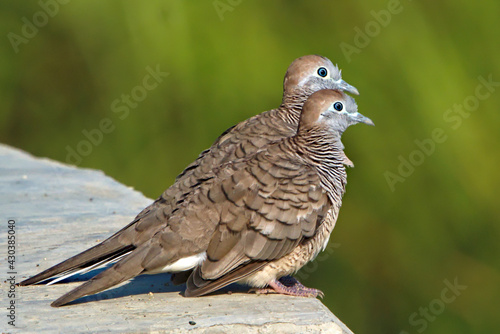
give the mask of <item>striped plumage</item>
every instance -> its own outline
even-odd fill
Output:
[[[199,157],[178,176],[175,183],[169,188],[153,203],[140,212],[134,220],[122,229],[101,243],[34,276],[20,283],[22,285],[30,285],[61,274],[66,276],[94,265],[98,265],[115,260],[135,249],[147,241],[162,228],[169,223],[168,218],[181,202],[191,195],[193,188],[211,178],[215,168],[227,162],[249,156],[269,143],[295,134],[302,105],[313,92],[328,88],[345,90],[357,94],[357,90],[342,80],[340,70],[326,58],[319,56],[306,56],[297,59],[290,65],[285,76],[283,98],[280,107],[255,116],[229,129],[220,136],[210,148],[201,153]],[[321,68],[325,69],[327,73],[325,77],[321,77],[318,73]],[[343,163],[350,164],[346,156]]]
[[[186,296],[199,296],[210,292],[236,281],[255,287],[263,287],[281,277],[292,274],[314,258],[321,250],[325,248],[336,221],[345,190],[346,180],[343,146],[340,139],[343,132],[349,125],[361,122],[373,125],[372,121],[357,112],[357,107],[353,99],[339,91],[323,90],[313,94],[304,106],[302,118],[296,135],[269,146],[252,159],[256,160],[261,154],[274,161],[274,165],[279,164],[282,172],[287,172],[286,180],[294,184],[293,190],[288,188],[287,201],[294,201],[308,191],[314,193],[319,190],[317,197],[309,193],[306,222],[299,223],[303,230],[298,239],[288,239],[296,242],[289,253],[278,247],[278,251],[273,252],[272,244],[290,237],[275,231],[283,228],[283,221],[273,222],[276,226],[270,232],[251,221],[247,225],[253,233],[260,232],[260,237],[264,244],[258,247],[252,242],[249,248],[247,238],[241,237],[245,246],[245,257],[231,267],[221,273],[219,259],[214,257],[210,246],[207,251],[207,260],[202,263],[188,279]],[[219,223],[219,233],[215,233],[211,241],[220,247],[221,239],[216,237],[232,230]],[[297,217],[301,216],[301,212],[293,212],[285,223],[297,224]],[[345,109],[340,113],[333,110],[333,105],[340,100]],[[269,177],[275,173],[269,172],[260,173],[261,177]],[[254,172],[255,183],[264,184]],[[312,221],[314,229],[312,235],[307,228]],[[308,190],[298,194],[299,184]],[[261,251],[255,255],[251,252],[256,248]],[[281,203],[272,203],[280,208]]]
[[[137,275],[160,270],[183,258],[203,255],[187,282],[186,296],[199,296],[216,290],[233,282],[246,283],[255,287],[272,286],[282,276],[293,273],[309,261],[325,246],[339,210],[346,183],[346,175],[340,138],[344,130],[350,125],[359,122],[373,124],[370,120],[358,113],[353,99],[339,91],[323,90],[313,94],[305,105],[298,130],[296,135],[268,145],[250,157],[229,162],[215,169],[212,177],[194,187],[191,195],[179,204],[168,218],[168,223],[152,237],[110,268],[55,301],[52,306],[60,306],[86,295],[96,293]],[[340,111],[333,108],[339,103],[344,107]],[[325,215],[332,215],[332,221],[324,219]]]

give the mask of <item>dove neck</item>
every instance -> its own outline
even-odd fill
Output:
[[[282,117],[291,124],[298,124],[300,117],[301,111],[304,104],[307,99],[314,91],[307,89],[301,89],[288,92],[286,90],[284,93],[281,105],[278,109],[281,113]]]
[[[344,147],[341,141],[342,131],[333,131],[326,129],[323,126],[299,127],[296,135],[293,138],[295,142],[301,150],[306,150],[311,157],[316,155],[321,156],[325,156],[335,158],[339,154],[343,154],[343,149]]]
[[[345,191],[346,177],[346,172],[344,164],[345,160],[345,156],[341,140],[341,132],[335,131],[336,132],[328,131],[322,128],[310,128],[300,130],[297,135],[289,139],[295,150],[300,157],[305,160],[316,169],[320,177],[322,187],[327,192],[330,199],[334,204],[340,206],[342,197]]]

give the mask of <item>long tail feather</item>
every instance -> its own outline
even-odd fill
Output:
[[[97,293],[141,274],[144,270],[142,263],[145,254],[148,250],[144,248],[131,253],[112,266],[112,267],[102,272],[83,284],[67,293],[52,303],[51,306],[56,307],[62,306],[84,296]]]
[[[130,251],[124,254],[114,256],[103,260],[92,265],[91,266],[82,268],[78,270],[74,269],[68,272],[60,273],[63,274],[63,275],[56,278],[47,283],[46,285],[52,285],[59,282],[64,280],[72,276],[77,275],[84,274],[100,266],[104,266],[110,263],[119,261],[122,258],[128,255],[132,251]]]
[[[95,264],[108,261],[113,260],[129,252],[136,247],[132,245],[124,245],[115,239],[107,239],[106,241],[91,248],[66,260],[34,276],[19,283],[22,286],[31,285],[40,282],[59,274],[71,274],[83,268],[83,269],[94,266]]]

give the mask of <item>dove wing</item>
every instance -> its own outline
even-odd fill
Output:
[[[305,239],[312,237],[330,206],[327,195],[320,185],[319,177],[314,169],[301,163],[298,159],[289,159],[285,156],[262,153],[255,156],[245,167],[212,187],[207,193],[207,198],[217,206],[220,220],[210,240],[207,250],[207,259],[193,272],[187,283],[186,296],[198,296],[211,292],[251,274],[271,261],[278,259],[289,253]]]

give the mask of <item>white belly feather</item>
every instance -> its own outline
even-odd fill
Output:
[[[183,258],[180,259],[175,262],[165,266],[162,268],[158,268],[152,271],[145,272],[145,274],[154,274],[168,272],[179,272],[188,270],[194,268],[202,263],[207,257],[206,252],[205,252]]]

